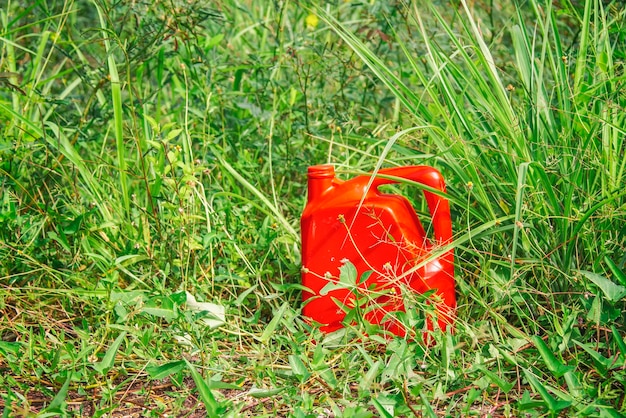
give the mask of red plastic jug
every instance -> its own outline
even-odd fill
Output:
[[[447,244],[453,239],[448,199],[424,189],[424,194],[432,219],[434,242],[428,239],[413,207],[404,196],[381,193],[378,186],[400,182],[398,178],[420,183],[445,193],[445,183],[440,173],[430,166],[411,166],[378,170],[376,177],[365,175],[345,181],[336,179],[333,165],[316,165],[308,168],[308,201],[301,219],[302,251],[302,282],[307,291],[303,292],[303,315],[320,324],[323,332],[331,332],[341,328],[346,314],[341,305],[352,307],[355,302],[355,290],[339,286],[327,286],[329,282],[337,284],[342,264],[349,260],[357,270],[357,286],[359,294],[372,295],[363,311],[365,320],[373,324],[377,324],[399,336],[405,336],[408,330],[388,312],[405,311],[401,293],[403,289],[423,293],[432,289],[436,290],[428,302],[436,305],[438,327],[445,329],[452,324],[456,305],[453,258],[453,249],[448,251],[419,268],[414,268],[432,254],[435,247]],[[428,328],[433,329],[433,322],[427,319]],[[361,276],[369,271],[369,275]]]

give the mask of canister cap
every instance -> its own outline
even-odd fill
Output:
[[[334,177],[335,173],[334,166],[329,164],[322,165],[317,165],[308,167],[308,177],[312,179],[317,179]]]

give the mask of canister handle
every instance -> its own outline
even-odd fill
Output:
[[[448,199],[444,197],[427,190],[423,190],[424,194],[430,212],[432,217],[432,222],[435,238],[439,244],[448,244],[452,239],[452,226]],[[428,166],[408,166],[404,167],[397,167],[378,170],[378,175],[392,176],[402,178],[420,183],[445,193],[445,182],[440,172],[433,168]],[[376,176],[371,185],[376,188],[382,185],[400,183],[396,180]]]

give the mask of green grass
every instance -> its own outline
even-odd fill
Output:
[[[625,414],[626,348],[626,191],[626,74],[626,9],[619,1],[435,2],[312,2],[165,1],[128,2],[49,0],[26,5],[13,0],[0,10],[0,404],[6,416],[107,415],[236,416],[621,416]],[[428,163],[444,173],[453,212],[459,317],[455,334],[435,333],[435,345],[378,335],[373,328],[357,324],[336,335],[323,336],[300,318],[299,218],[305,203],[307,165],[332,162],[343,178],[382,167]],[[411,196],[422,218],[427,210],[411,184],[393,189]],[[420,297],[406,295],[406,303],[427,309]],[[400,318],[410,324],[421,324],[419,316],[412,312]]]

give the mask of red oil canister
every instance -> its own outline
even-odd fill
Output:
[[[424,194],[431,217],[433,241],[428,238],[413,207],[405,197],[379,192],[378,186],[397,183],[404,179],[420,183],[445,194],[445,184],[441,175],[436,169],[426,166],[411,166],[378,170],[377,176],[364,175],[345,181],[336,179],[333,165],[317,165],[308,168],[308,201],[301,219],[302,249],[302,283],[309,290],[303,292],[303,315],[320,324],[322,331],[329,332],[339,329],[346,314],[340,305],[353,306],[355,299],[355,290],[336,286],[327,292],[329,282],[337,283],[341,266],[348,260],[356,267],[358,294],[372,295],[364,309],[363,318],[370,323],[377,324],[399,336],[405,336],[408,330],[389,312],[406,311],[401,297],[403,291],[425,292],[432,289],[436,291],[428,301],[436,306],[437,322],[440,328],[445,329],[452,324],[456,305],[453,258],[452,248],[419,268],[414,268],[429,257],[436,248],[451,242],[452,232],[449,202],[445,197],[424,189]],[[428,328],[433,329],[433,321],[427,320]]]

